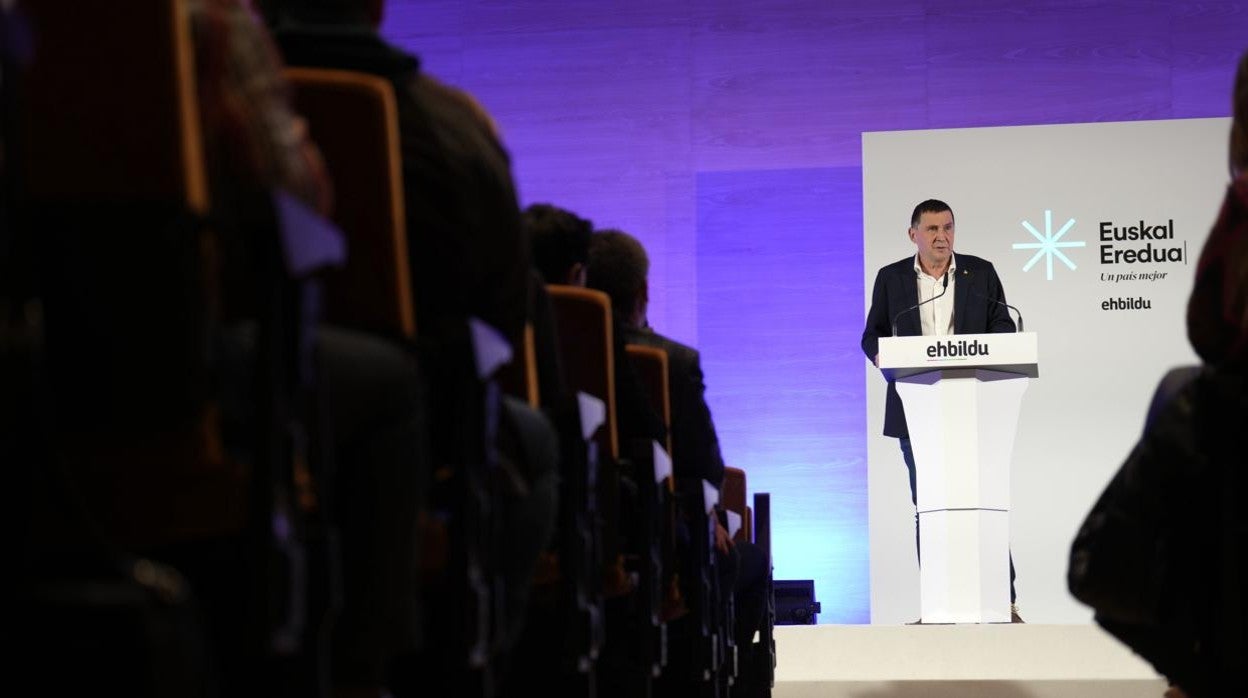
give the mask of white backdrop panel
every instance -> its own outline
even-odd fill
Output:
[[[1091,613],[1067,594],[1065,578],[1069,545],[1086,512],[1139,437],[1147,404],[1158,379],[1172,366],[1197,361],[1185,337],[1184,313],[1196,262],[1228,183],[1226,160],[1229,118],[872,133],[863,133],[865,315],[878,268],[916,252],[906,233],[912,208],[922,199],[939,198],[952,205],[956,221],[955,251],[982,256],[995,264],[1009,302],[1022,310],[1027,330],[1038,333],[1040,372],[1024,396],[1013,462],[1010,530],[1020,609],[1030,623],[1088,623]],[[873,624],[915,621],[919,614],[912,506],[902,458],[895,439],[882,437],[884,381],[872,364],[863,360],[867,383],[871,599]],[[1076,267],[1044,254],[1025,272],[1024,267],[1042,248],[1015,248],[1047,239],[1085,245],[1052,247]],[[1114,230],[1128,238],[1133,227],[1164,238],[1114,240]],[[1142,250],[1151,245],[1170,260],[1138,261]]]

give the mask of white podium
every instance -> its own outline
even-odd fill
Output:
[[[925,623],[989,623],[1010,621],[1009,550],[1010,466],[1022,397],[1030,378],[1038,376],[1036,333],[1005,333],[880,338],[879,365],[886,378],[894,380],[905,411],[916,467],[920,546],[921,620]]]

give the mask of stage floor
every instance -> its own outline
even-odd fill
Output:
[[[1095,625],[990,624],[906,626],[878,625],[810,625],[776,627],[777,660],[775,698],[845,697],[850,698],[1161,698],[1168,684],[1148,664]]]

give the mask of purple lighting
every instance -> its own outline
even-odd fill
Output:
[[[864,358],[858,347],[861,332],[862,246],[859,196],[860,172],[857,168],[709,173],[698,176],[698,332],[710,400],[726,461],[747,471],[750,490],[772,492],[775,576],[779,579],[814,579],[823,617],[846,623],[869,623],[867,525]],[[856,212],[836,218],[836,210]]]
[[[545,200],[573,209],[603,227],[618,227],[639,236],[652,256],[650,321],[658,330],[701,348],[712,407],[728,461],[747,470],[750,490],[772,492],[777,578],[814,578],[825,624],[870,622],[865,436],[881,425],[867,422],[859,336],[864,322],[861,133],[869,131],[1227,116],[1233,64],[1248,42],[1248,2],[1046,2],[1039,0],[793,0],[782,3],[727,0],[390,0],[383,34],[420,56],[428,72],[472,91],[495,116],[511,151],[522,204]],[[915,162],[931,174],[932,196],[940,195],[941,162]],[[866,231],[870,235],[905,235],[903,222],[896,229]],[[1016,163],[1002,163],[1003,187]]]

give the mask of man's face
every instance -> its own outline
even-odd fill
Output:
[[[955,230],[953,214],[950,210],[938,213],[926,212],[921,214],[918,224],[909,229],[909,237],[916,244],[921,263],[929,271],[940,268],[947,264],[953,251]]]

